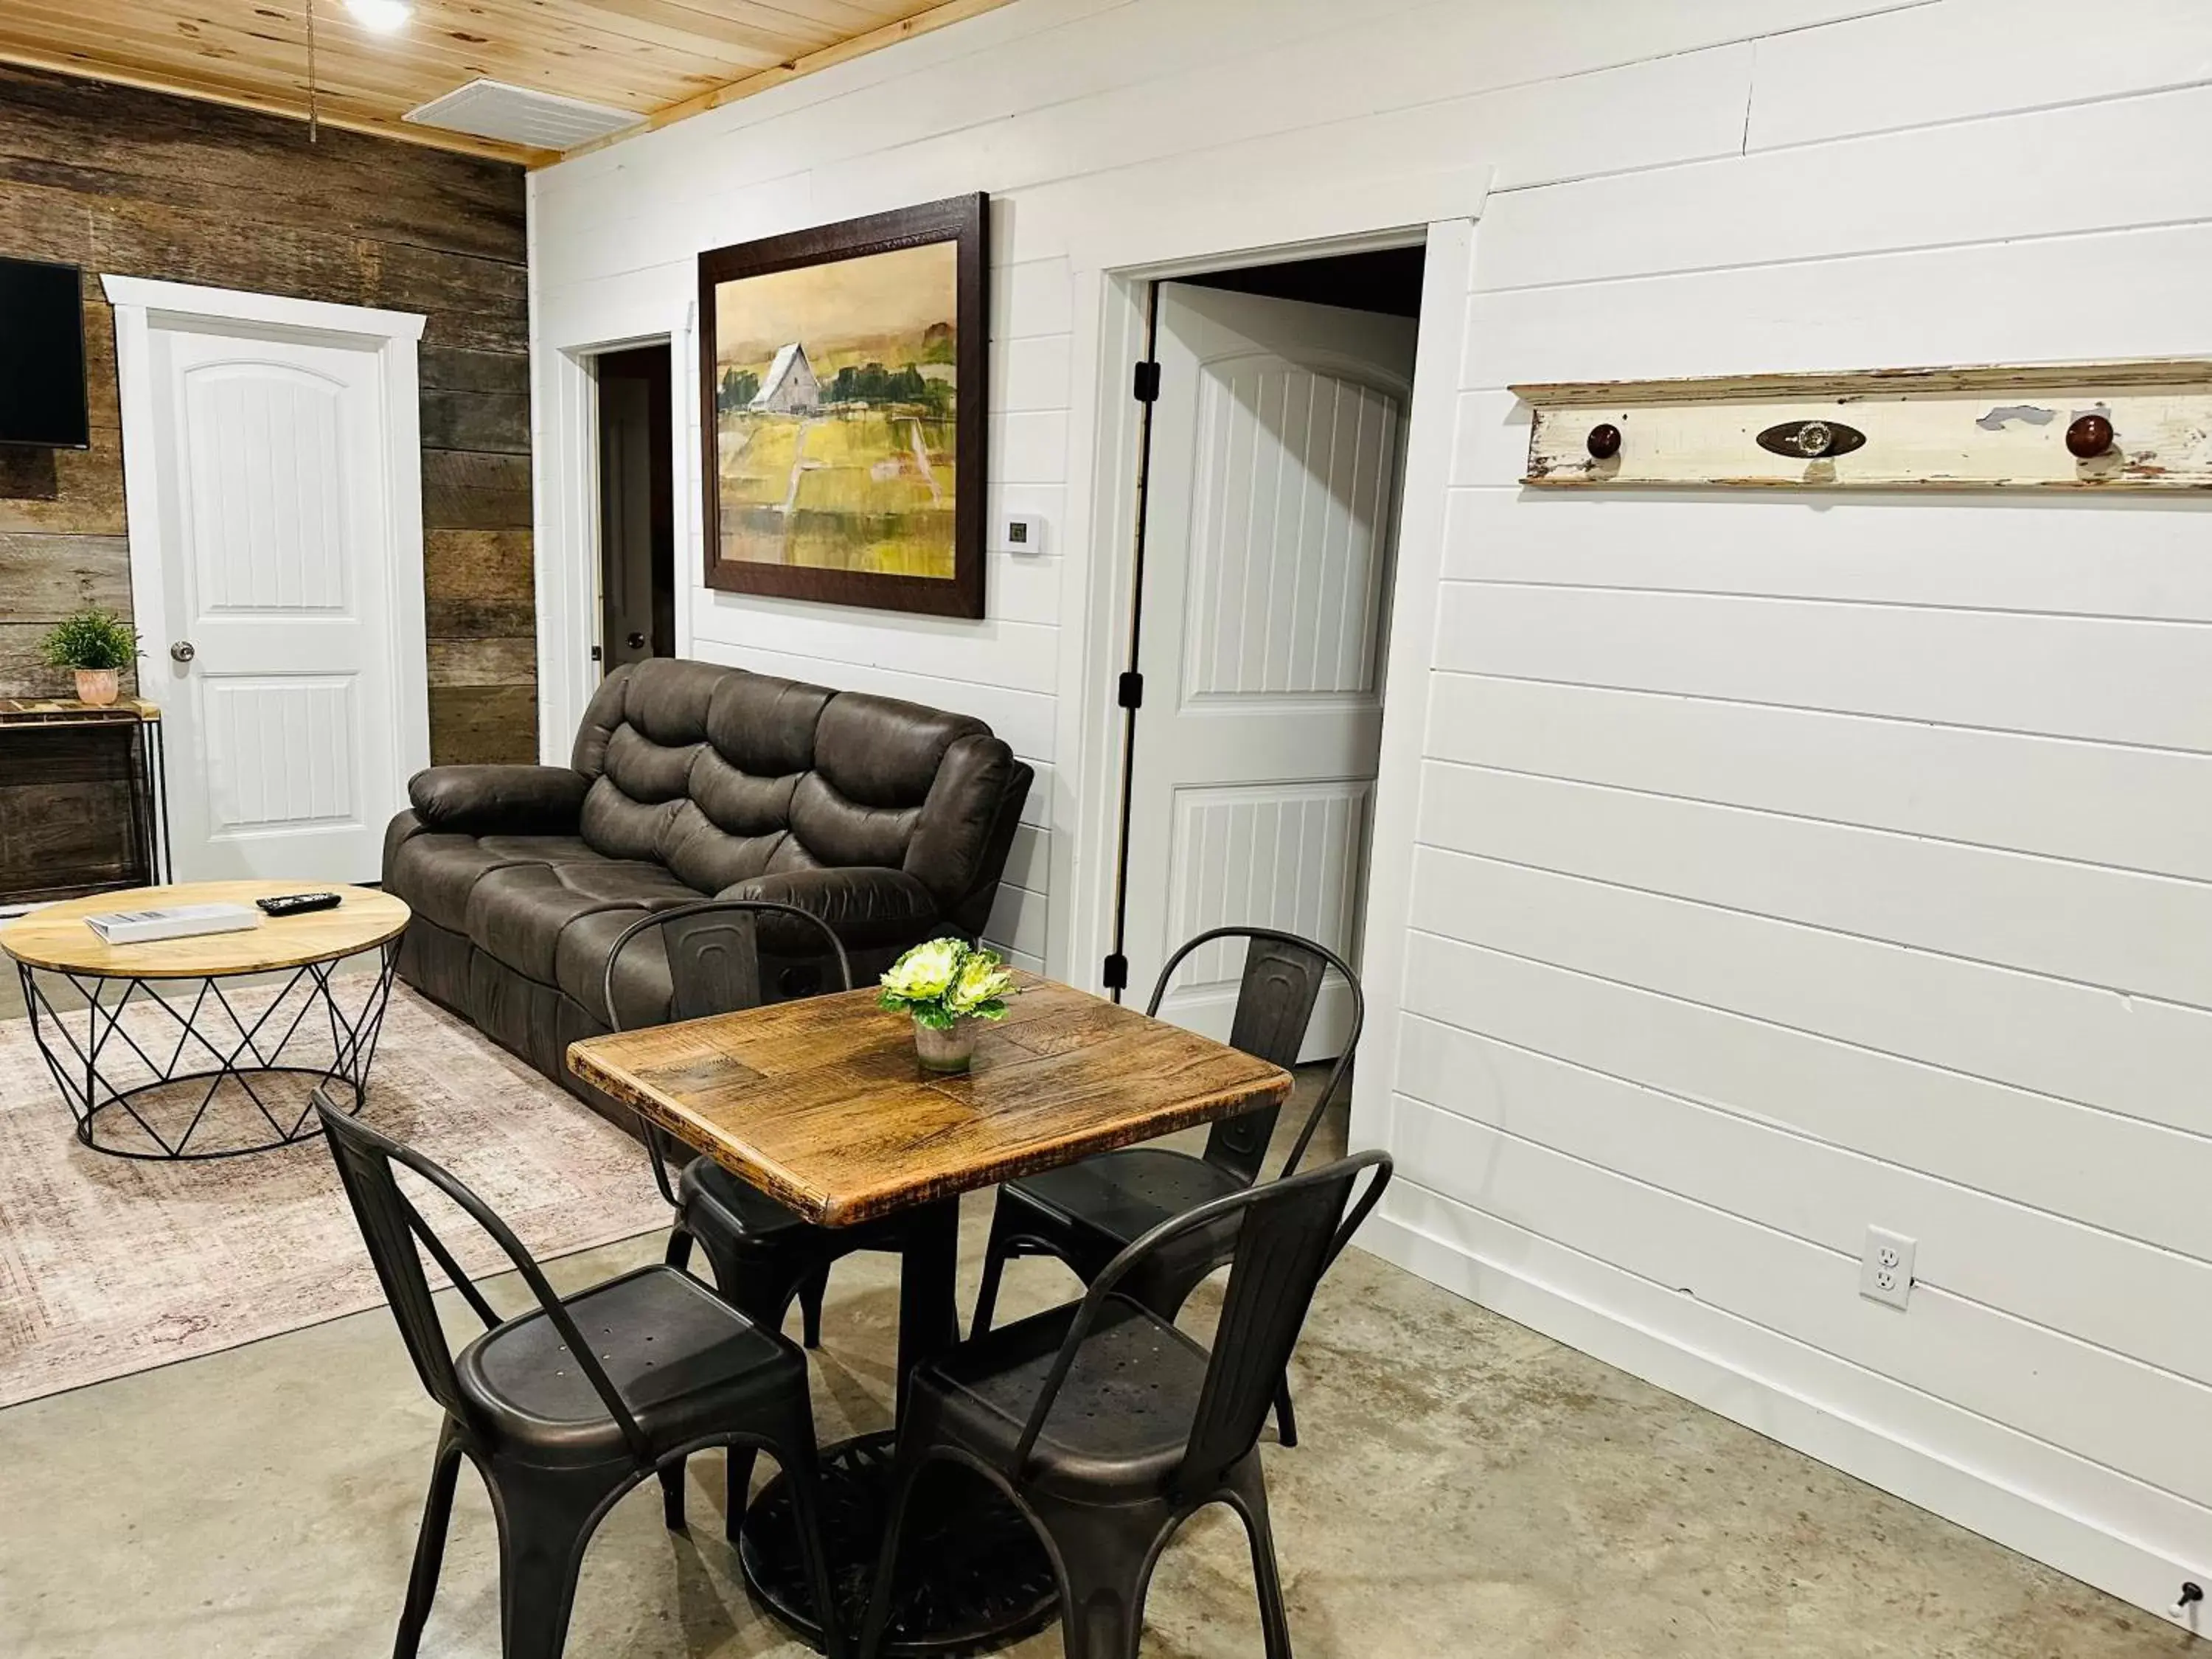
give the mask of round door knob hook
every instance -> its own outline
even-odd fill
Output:
[[[169,653],[173,660],[179,664],[190,663],[196,656],[196,647],[191,641],[179,641],[170,646]]]
[[[633,631],[626,636],[627,646],[632,649],[643,649],[647,644],[647,637],[641,631]]]
[[[1609,459],[1618,455],[1622,447],[1623,435],[1619,427],[1611,423],[1599,423],[1590,428],[1586,439],[1586,448],[1592,458],[1601,460]]]
[[[2070,453],[2078,459],[2089,459],[2105,454],[2112,448],[2114,438],[2114,428],[2109,418],[2100,414],[2085,414],[2075,418],[2066,429],[2066,444]]]

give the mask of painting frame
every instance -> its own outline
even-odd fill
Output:
[[[757,594],[911,613],[974,619],[984,617],[988,368],[988,197],[977,192],[702,252],[698,257],[698,323],[702,476],[703,580],[711,591]],[[733,282],[940,243],[954,243],[953,571],[950,579],[723,557],[720,389],[722,368],[717,328],[719,289]]]

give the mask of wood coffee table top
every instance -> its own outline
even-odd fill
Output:
[[[330,883],[240,880],[204,882],[113,890],[43,907],[0,927],[0,951],[34,968],[106,977],[199,978],[289,969],[373,949],[398,936],[412,915],[404,900],[375,890]],[[257,899],[292,893],[337,891],[342,902],[334,908],[283,918],[262,916],[252,929],[137,944],[106,945],[83,921],[84,916],[162,906],[224,902],[251,907]]]
[[[1020,973],[1022,989],[1004,1021],[983,1026],[969,1075],[936,1078],[921,1072],[915,1055],[910,1016],[878,1008],[874,988],[577,1042],[568,1051],[568,1068],[812,1222],[842,1226],[1284,1100],[1292,1085],[1288,1072],[1231,1048],[1057,982]]]

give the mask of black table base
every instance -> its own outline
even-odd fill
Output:
[[[295,969],[272,1000],[258,1011],[236,1006],[222,977],[160,981],[40,970],[18,963],[35,1042],[74,1121],[76,1139],[91,1150],[116,1157],[167,1161],[201,1160],[266,1152],[319,1135],[311,1091],[320,1085],[349,1113],[360,1111],[396,968],[396,948],[386,945],[373,973],[356,977],[336,975],[340,957]],[[84,1005],[64,1012],[49,994],[43,977],[69,983]],[[367,981],[356,1012],[340,1000],[341,987]],[[188,998],[162,995],[193,984],[198,988]]]
[[[930,1465],[920,1479],[904,1531],[886,1652],[897,1656],[945,1656],[975,1652],[1003,1645],[1040,1628],[1055,1616],[1058,1592],[1049,1558],[1024,1516],[995,1486],[965,1468],[939,1461]],[[826,1551],[844,1628],[858,1639],[874,1582],[891,1497],[894,1435],[884,1431],[823,1448],[822,1464]],[[818,1649],[822,1646],[820,1621],[806,1583],[788,1490],[780,1474],[754,1498],[743,1522],[738,1553],[746,1586],[767,1611]]]

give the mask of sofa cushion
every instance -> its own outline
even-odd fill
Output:
[[[824,710],[837,694],[820,686],[738,671],[726,671],[708,702],[703,733],[713,752],[733,769],[750,776],[789,779],[814,767],[817,727]]]
[[[842,693],[824,708],[816,734],[816,771],[849,802],[872,807],[918,808],[927,798],[945,752],[960,737],[990,735],[989,726],[977,720],[896,700],[860,693]]]
[[[418,831],[399,844],[387,859],[385,884],[419,914],[453,933],[466,933],[468,898],[480,878],[490,872],[531,861],[491,847],[471,836]]]
[[[467,905],[467,932],[474,945],[495,960],[544,985],[557,983],[556,954],[562,932],[580,918],[606,910],[627,911],[633,921],[649,909],[695,901],[698,896],[656,864],[593,859],[590,861],[555,865],[518,865],[491,872],[477,882]]]
[[[651,911],[625,908],[579,915],[562,929],[555,951],[555,983],[565,994],[604,1025],[615,1027],[603,997],[607,956],[623,932]],[[645,933],[624,947],[617,966],[615,994],[623,1027],[634,1028],[666,1023],[673,1003],[673,986],[665,940],[657,930]]]
[[[561,836],[485,836],[478,838],[478,845],[487,853],[513,862],[554,864],[589,861],[600,856],[575,835]]]

